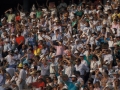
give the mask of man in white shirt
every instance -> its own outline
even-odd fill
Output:
[[[18,66],[19,73],[18,78],[17,84],[19,88],[19,90],[21,90],[25,89],[26,81],[26,73],[24,69],[23,70],[23,66],[21,62]]]
[[[81,78],[84,80],[85,80],[85,74],[89,72],[89,68],[83,64],[82,64],[80,59],[77,59],[76,62],[75,67],[76,71],[79,71],[80,73]]]
[[[54,63],[55,58],[52,58],[50,64],[50,76],[52,79],[55,75],[56,70],[56,66],[55,61]]]
[[[84,59],[84,55],[82,54],[80,54],[81,64],[83,64],[88,67],[88,65],[86,61]]]
[[[55,29],[55,32],[53,36],[52,37],[52,41],[57,41],[55,40],[59,41],[63,38],[62,37],[58,28],[56,31]]]
[[[113,57],[111,53],[111,50],[105,50],[105,54],[103,58],[104,62],[104,64],[110,65],[110,68],[112,68],[112,65]]]
[[[9,51],[9,53],[5,58],[5,59],[10,67],[16,68],[15,67],[15,63],[16,63],[14,59],[13,58],[13,52],[11,51]]]

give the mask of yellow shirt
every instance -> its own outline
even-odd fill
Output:
[[[40,54],[40,49],[39,48],[35,50],[34,51],[34,55],[36,56]]]
[[[15,14],[6,14],[8,18],[8,20],[6,21],[11,22],[11,20],[14,20],[15,16]]]

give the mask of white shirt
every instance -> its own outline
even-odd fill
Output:
[[[69,78],[72,74],[72,66],[64,66],[65,74],[69,75],[68,76]]]
[[[108,55],[104,55],[104,61],[107,61],[109,64],[112,60],[113,62],[113,56],[110,54],[106,54]]]
[[[31,82],[32,84],[32,76],[28,76],[26,79],[26,83],[28,86]]]
[[[43,37],[40,35],[38,35],[38,40],[43,40]]]
[[[21,69],[19,73],[18,79],[26,80],[26,73],[24,69]]]
[[[62,27],[60,26],[54,26],[53,29],[55,34],[55,32],[58,28],[61,33],[62,31]]]
[[[112,47],[114,47],[114,42],[112,41],[108,41],[109,48]]]
[[[5,43],[3,47],[4,47],[4,51],[8,51],[11,50],[11,45],[9,43]]]
[[[81,64],[85,64],[83,65],[88,66],[87,62],[85,60],[81,60]]]
[[[77,71],[81,72],[80,73],[80,75],[84,75],[86,73],[84,72],[89,72],[89,68],[83,64],[78,64],[80,65],[75,65],[76,72]]]
[[[52,68],[56,66],[55,65],[54,63],[50,63],[50,74],[56,73],[54,72],[56,71]]]
[[[98,68],[98,61],[94,61],[92,60],[90,65],[91,71],[91,72]]]
[[[21,18],[25,17],[25,13],[24,12],[20,12],[20,18],[23,19]]]
[[[120,27],[118,27],[117,30],[117,35],[120,36]]]
[[[55,34],[52,36],[52,41],[58,40],[59,42],[62,38],[60,34],[59,33],[57,37]]]
[[[41,50],[41,54],[45,55],[44,54],[46,53],[47,49],[48,48],[44,48]]]
[[[93,36],[91,37],[89,37],[88,40],[89,41],[88,44],[89,42],[92,46],[95,42],[95,37]]]
[[[9,65],[11,65],[15,64],[15,62],[12,57],[11,55],[7,55],[5,58],[7,61]]]
[[[90,33],[90,29],[92,28],[88,27],[84,27],[83,30],[83,34],[89,35]]]

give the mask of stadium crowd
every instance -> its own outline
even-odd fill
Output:
[[[47,0],[46,5],[39,5],[39,3],[33,4],[30,12],[25,12],[22,6],[19,3],[15,11],[11,8],[5,11],[4,15],[1,19],[0,24],[0,90],[120,90],[120,0],[109,0],[104,4],[99,0],[95,0],[94,3],[90,1],[83,0],[75,5],[74,0],[68,5],[62,0],[60,1],[57,7],[53,1],[48,6],[48,0]]]

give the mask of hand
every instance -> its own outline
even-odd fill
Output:
[[[11,8],[8,10],[11,11],[13,9]]]

